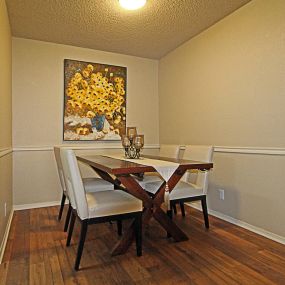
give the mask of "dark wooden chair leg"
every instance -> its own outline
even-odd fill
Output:
[[[173,204],[172,208],[174,212],[174,214],[177,214],[177,209],[176,204]]]
[[[185,212],[184,203],[182,202],[180,202],[180,206],[181,212],[183,217],[185,217]]]
[[[70,219],[70,217],[72,209],[70,202],[69,204],[68,211],[66,217],[64,228],[64,232],[66,232],[67,231]]]
[[[172,210],[173,208],[171,204],[170,205],[170,210],[167,210],[167,214],[170,219],[172,219]],[[171,237],[170,233],[167,232],[167,238],[170,238]]]
[[[119,236],[122,236],[122,221],[121,220],[117,220],[117,231]]]
[[[70,222],[68,235],[66,243],[66,246],[69,246],[70,244],[71,239],[73,231],[75,221],[76,217],[75,213],[72,210],[71,215],[71,217]]]
[[[61,203],[59,212],[58,219],[60,222],[62,215],[65,203],[66,197],[65,193],[63,191],[62,196]]]
[[[173,215],[172,214],[172,210],[167,210],[167,214],[170,219],[172,219]]]
[[[142,256],[142,214],[140,214],[136,217],[135,224],[135,228],[136,246],[137,256]]]
[[[205,226],[207,228],[209,228],[209,223],[208,214],[207,207],[206,196],[204,196],[201,200],[202,207],[203,211]]]
[[[83,220],[82,223],[81,228],[80,239],[78,247],[76,259],[74,268],[76,271],[79,270],[79,267],[82,254],[85,241],[88,225],[88,220]]]

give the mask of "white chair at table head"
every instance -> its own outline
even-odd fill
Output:
[[[189,171],[183,176],[182,181],[179,182],[172,191],[169,196],[170,204],[170,209],[174,204],[179,203],[182,205],[186,202],[190,202],[200,200],[202,204],[203,211],[205,223],[205,225],[208,229],[209,225],[207,207],[206,201],[206,197],[208,189],[209,177],[209,171]],[[183,159],[190,160],[198,161],[207,163],[212,162],[214,146],[194,145],[186,145],[185,151],[183,155]],[[185,216],[184,206],[180,207],[183,208],[182,215]]]

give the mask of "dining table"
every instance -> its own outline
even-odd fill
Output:
[[[145,155],[138,159],[127,160],[122,156],[115,157],[106,155],[77,155],[78,160],[90,166],[101,178],[114,184],[114,188],[124,190],[141,200],[143,204],[143,212],[142,221],[144,229],[149,222],[151,218],[154,218],[176,242],[188,240],[188,236],[183,231],[173,220],[169,218],[162,206],[164,202],[166,191],[170,193],[188,169],[189,170],[195,170],[208,171],[213,167],[213,163],[202,162],[196,161],[163,157],[150,155]],[[178,166],[167,181],[162,180],[161,185],[155,195],[149,195],[140,185],[138,180],[143,178],[144,173],[152,173],[157,171],[153,164],[147,165],[146,161],[153,161],[174,163]],[[113,256],[125,253],[135,238],[135,223],[133,222],[123,234],[121,238],[114,247],[112,251]]]

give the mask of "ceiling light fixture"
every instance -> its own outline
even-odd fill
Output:
[[[146,1],[147,0],[119,0],[120,5],[124,8],[128,10],[135,10],[141,8],[145,5]]]

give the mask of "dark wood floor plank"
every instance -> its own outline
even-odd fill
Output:
[[[254,252],[251,247],[250,250],[248,244],[250,243],[247,241],[240,242],[238,237],[235,241],[231,239],[231,234],[227,233],[225,235],[225,230],[219,234],[220,242],[224,243],[222,251],[234,259],[238,259],[242,263],[262,276],[267,276],[267,278],[276,284],[284,284],[283,277],[283,273],[280,273],[273,264],[261,256],[258,252],[258,246]],[[227,244],[227,249],[224,245]]]
[[[201,236],[199,231],[196,238],[194,232],[192,235],[193,240],[200,246],[203,245],[204,248],[207,248],[212,251],[214,250],[214,244],[216,249],[225,256],[229,257],[233,260],[238,260],[241,265],[246,266],[246,269],[244,275],[249,274],[255,273],[257,279],[255,282],[259,284],[266,284],[270,283],[270,280],[277,282],[276,285],[280,281],[279,276],[275,276],[275,271],[271,271],[269,263],[266,267],[262,262],[256,258],[258,258],[258,252],[252,253],[248,253],[238,244],[232,244],[229,242],[224,241],[222,236],[216,236],[213,234],[211,238],[205,239]],[[265,281],[264,279],[263,275],[267,277]],[[239,268],[239,272],[242,270]],[[257,281],[259,278],[261,281]],[[201,244],[198,243],[201,242]]]
[[[30,285],[47,284],[46,281],[45,270],[45,266],[44,262],[40,263],[36,263],[30,264],[30,268],[29,283]]]
[[[29,253],[30,255],[29,246],[29,210],[22,210],[24,211],[15,212],[15,221],[17,221],[14,234],[13,240],[7,242],[12,242],[11,255],[10,254],[9,266],[7,275],[6,284],[29,284],[29,267],[27,266],[29,263]]]
[[[47,244],[48,248],[45,252],[48,256],[49,261],[52,273],[53,284],[60,285],[60,284],[64,284],[60,265],[59,260],[56,249],[56,242],[55,244],[56,236],[58,231],[56,225],[57,227],[57,224],[55,220],[55,217],[51,214],[51,210],[50,208],[46,208],[47,212],[46,217],[47,215],[47,220],[45,221],[45,225],[49,228],[53,229],[53,231],[47,231],[45,235],[45,237]]]
[[[8,271],[9,266],[9,262],[5,261],[6,262],[2,262],[2,264],[0,266],[0,284],[6,284]]]
[[[266,280],[260,281],[260,284],[269,284],[271,281],[275,284],[284,284],[283,277],[284,279],[284,274],[282,272],[278,272],[272,263],[268,259],[267,261],[259,255],[259,251],[263,248],[245,240],[241,239],[237,236],[234,236],[225,229],[217,229],[212,227],[210,230],[211,234],[209,235],[202,235],[203,229],[198,227],[192,229],[191,235],[193,239],[197,234],[197,242],[202,241],[202,245],[211,248],[218,248],[220,252],[221,252],[235,260],[239,260],[242,264],[248,267],[247,271],[250,273],[255,272],[257,279],[266,276]],[[192,223],[198,225],[198,222],[192,219]],[[264,247],[269,239],[264,239]]]
[[[2,260],[2,264],[0,266],[0,284],[6,284],[7,282],[7,278],[9,266],[11,258],[11,256],[13,245],[13,241],[14,239],[17,222],[17,216],[15,215],[14,214],[10,228],[10,230],[6,246],[4,255]]]
[[[141,265],[138,261],[139,258],[135,257],[129,257],[128,259],[122,258],[121,259],[119,263],[122,267],[127,273],[130,276],[131,280],[135,282],[135,283],[146,280],[150,279],[151,277],[150,273]]]
[[[42,208],[15,212],[8,240],[3,262],[0,266],[0,285],[21,284],[80,284],[84,285],[93,284],[170,284],[217,285],[224,284],[228,285],[247,284],[262,285],[285,284],[285,246],[277,243],[214,217],[210,216],[210,230],[205,230],[202,213],[192,208],[187,208],[186,218],[181,217],[180,213],[174,216],[175,222],[189,236],[189,240],[178,243],[174,242],[172,238],[168,239],[165,232],[153,218],[145,230],[143,241],[143,256],[137,258],[134,243],[124,255],[112,257],[111,252],[112,248],[120,238],[117,234],[115,223],[94,225],[89,227],[82,257],[81,269],[77,272],[73,269],[79,237],[80,224],[76,222],[70,248],[65,246],[66,234],[62,231],[66,212],[65,208],[61,222],[57,222],[58,207]],[[124,222],[123,228],[127,228],[130,222]]]
[[[192,251],[191,254],[193,255],[195,254],[200,257],[199,264],[205,264],[204,268],[210,269],[208,273],[212,276],[213,275],[217,275],[226,281],[226,284],[241,284],[238,282],[242,282],[242,284],[248,284],[252,282],[254,284],[274,284],[263,276],[249,268],[245,265],[241,263],[237,260],[225,254],[217,248],[210,246],[205,245],[204,241],[201,242],[200,238],[192,235],[193,245],[187,244],[184,250],[188,249]]]
[[[193,280],[194,284],[221,284],[226,283],[225,280],[227,278],[220,278],[213,274],[207,274],[207,268],[208,264],[205,259],[197,258],[199,256],[190,251],[185,250],[182,244],[180,248],[174,246],[159,250],[159,253],[165,257],[170,257],[174,264],[176,266],[188,276],[190,280]]]
[[[269,239],[247,230],[243,228],[239,227],[235,225],[231,225],[233,226],[227,228],[227,232],[232,233],[232,234],[240,237],[241,238],[253,243],[258,246],[262,248],[263,246],[264,248],[266,243],[266,248],[266,249],[278,255],[280,255],[280,257],[285,256],[285,246],[277,242],[275,242]],[[267,243],[265,242],[268,241]]]

